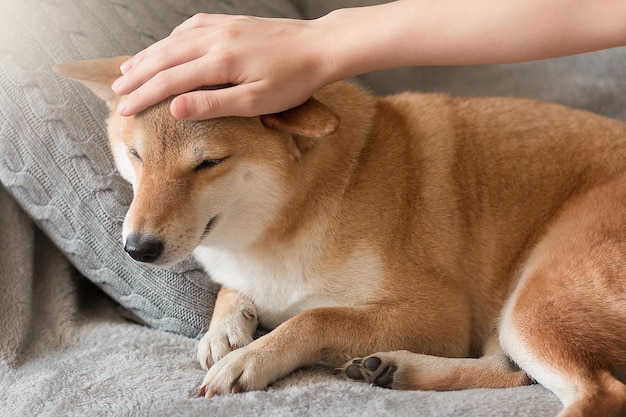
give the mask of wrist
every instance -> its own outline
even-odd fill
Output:
[[[359,35],[359,29],[355,32],[353,26],[359,22],[354,20],[353,13],[350,9],[336,9],[314,21],[318,38],[316,43],[319,47],[317,58],[323,83],[328,84],[355,76],[368,71],[363,62],[361,47],[355,44],[353,38]]]
[[[338,9],[316,20],[319,32],[324,42],[324,55],[326,76],[328,80],[332,82],[369,72],[399,66],[413,65],[413,50],[411,38],[407,33],[414,35],[416,31],[413,21],[414,7],[411,2],[401,1],[394,1],[373,6]]]

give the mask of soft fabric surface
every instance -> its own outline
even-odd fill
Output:
[[[132,191],[115,173],[104,135],[105,106],[80,85],[57,77],[49,69],[56,62],[133,53],[162,37],[185,18],[199,11],[316,17],[337,6],[372,4],[376,0],[263,0],[215,1],[201,0],[0,0],[0,247],[0,415],[97,416],[293,415],[552,416],[561,408],[557,398],[539,386],[500,390],[475,390],[449,393],[395,392],[344,379],[325,369],[302,370],[263,391],[206,400],[194,397],[204,374],[195,360],[196,337],[205,332],[217,289],[192,260],[168,270],[144,268],[131,261],[120,246],[120,226]],[[536,63],[462,68],[405,68],[360,76],[361,82],[377,91],[386,93],[410,89],[445,91],[457,94],[516,95],[547,99],[626,120],[626,48]],[[149,325],[138,325],[123,319],[130,316]]]
[[[196,340],[127,322],[119,316],[119,309],[86,280],[82,279],[49,240],[39,232],[4,189],[0,188],[0,272],[0,306],[0,416],[8,416],[242,416],[403,416],[551,416],[558,412],[560,404],[553,395],[540,386],[500,390],[477,390],[443,393],[392,391],[345,379],[325,369],[300,370],[266,390],[207,399],[195,397],[204,374],[195,359]]]

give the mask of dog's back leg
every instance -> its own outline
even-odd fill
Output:
[[[511,320],[517,324],[509,326],[509,318],[506,318],[501,335],[505,349],[517,364],[533,378],[557,395],[565,407],[559,417],[590,416],[610,416],[621,417],[626,414],[626,386],[613,376],[612,367],[601,360],[604,348],[601,340],[589,349],[579,345],[575,334],[570,341],[567,334],[573,329],[568,329],[566,324],[558,324],[559,317],[555,316],[554,322],[549,324],[552,328],[548,329],[542,324],[538,323],[527,316],[520,315]],[[595,338],[592,329],[587,336],[592,344]],[[579,331],[584,331],[585,324],[581,324]],[[615,333],[623,335],[621,330]],[[596,360],[593,356],[597,356],[600,360]]]
[[[568,204],[549,228],[526,262],[518,284],[504,311],[501,323],[500,337],[503,348],[518,365],[540,383],[555,393],[565,406],[560,416],[623,416],[626,412],[626,386],[614,376],[623,370],[626,359],[626,244],[626,179],[621,179],[592,190]]]
[[[349,378],[366,381],[382,387],[405,390],[425,390],[444,391],[477,388],[502,388],[527,385],[531,382],[526,373],[517,368],[501,350],[496,336],[494,333],[486,345],[484,357],[478,358],[450,358],[419,354],[407,351],[378,352],[365,358],[353,359],[340,368]]]

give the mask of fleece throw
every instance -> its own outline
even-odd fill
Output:
[[[120,308],[91,283],[82,277],[51,242],[29,219],[4,188],[0,189],[0,416],[285,416],[526,416],[555,416],[560,408],[559,400],[539,385],[501,390],[474,390],[442,393],[393,391],[346,379],[322,367],[299,370],[265,390],[208,399],[195,397],[204,374],[195,359],[196,339],[146,327],[125,319]]]

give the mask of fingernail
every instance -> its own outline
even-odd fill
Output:
[[[126,99],[122,99],[119,103],[117,107],[117,112],[122,116],[126,116],[127,114],[127,104]]]
[[[188,103],[188,99],[184,96],[179,96],[174,98],[170,105],[170,111],[176,119],[185,119],[190,116],[191,112]]]
[[[120,65],[120,70],[123,76],[126,72],[128,72],[132,67],[132,60],[127,60]]]
[[[119,89],[122,84],[122,77],[120,77],[113,82],[111,86],[111,88],[117,95]]]

